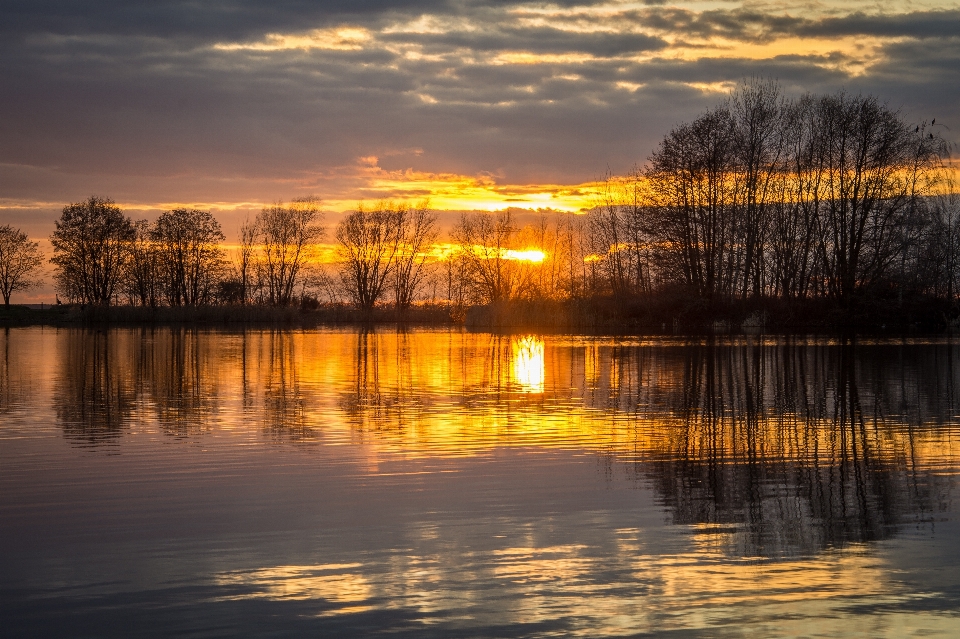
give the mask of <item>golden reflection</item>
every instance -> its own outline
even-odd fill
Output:
[[[791,607],[798,602],[822,609],[823,616],[828,618],[846,602],[889,603],[897,599],[897,588],[889,567],[879,564],[861,548],[844,553],[828,552],[822,557],[793,562],[762,563],[750,559],[732,562],[729,558],[709,551],[672,554],[646,553],[635,532],[626,532],[614,566],[604,565],[608,560],[594,555],[588,547],[577,545],[506,548],[496,552],[493,570],[503,589],[518,593],[505,604],[504,615],[518,623],[538,623],[554,618],[556,602],[562,600],[570,617],[601,623],[571,634],[582,636],[633,636],[638,633],[708,628],[734,606],[748,606],[754,611],[764,610],[764,618],[779,619],[790,616]],[[634,588],[644,583],[644,597],[623,597],[623,592]]]
[[[922,626],[948,635],[958,627],[956,617],[918,607],[931,593],[907,591],[896,569],[859,544],[843,551],[829,550],[819,556],[776,562],[732,558],[696,546],[688,551],[662,552],[649,548],[642,529],[612,530],[614,553],[598,553],[597,548],[582,544],[507,544],[480,555],[451,548],[437,555],[430,538],[416,539],[384,569],[366,570],[359,564],[322,564],[315,566],[281,566],[218,575],[216,583],[242,591],[222,599],[318,600],[333,607],[322,611],[321,617],[371,610],[378,601],[387,608],[404,608],[425,615],[420,621],[428,623],[433,614],[469,609],[469,620],[479,625],[540,624],[565,620],[564,636],[634,636],[638,634],[712,629],[736,619],[766,620],[764,636],[801,636],[811,634],[811,621],[816,634],[844,636],[863,629],[850,626],[864,620],[849,612],[851,606],[888,608],[881,631],[870,636],[898,636],[897,628]]]
[[[238,588],[244,592],[224,597],[220,600],[268,599],[273,600],[298,600],[317,599],[339,605],[325,614],[346,614],[367,611],[371,606],[362,604],[371,598],[371,587],[367,579],[355,569],[363,568],[360,563],[345,564],[324,564],[309,566],[279,566],[255,570],[223,573],[216,576],[217,585]]]
[[[57,420],[67,440],[85,445],[115,444],[134,428],[180,437],[236,437],[245,440],[353,447],[360,474],[380,475],[398,460],[483,456],[504,448],[583,450],[597,456],[609,470],[653,488],[675,524],[695,527],[702,549],[746,556],[796,556],[886,538],[911,521],[923,521],[941,508],[960,461],[956,416],[960,381],[952,367],[958,353],[953,343],[865,344],[857,347],[826,341],[753,340],[637,341],[392,330],[248,331],[237,334],[173,330],[64,331],[58,334],[60,371],[53,395]]]
[[[426,526],[399,520],[385,555],[327,554],[327,564],[307,560],[215,574],[225,600],[316,601],[320,616],[402,607],[425,616],[469,609],[471,623],[569,623],[564,635],[611,636],[711,628],[743,618],[770,620],[757,634],[848,634],[852,606],[882,608],[887,629],[921,623],[949,635],[959,622],[921,601],[941,595],[906,586],[898,556],[883,542],[904,530],[920,538],[948,514],[960,460],[958,344],[950,339],[849,343],[839,340],[764,338],[632,340],[611,338],[512,336],[446,331],[345,330],[212,332],[167,330],[57,331],[53,401],[58,425],[68,442],[117,446],[133,431],[170,439],[183,435],[170,421],[203,422],[194,434],[213,446],[289,446],[319,465],[332,463],[367,496],[383,488],[406,496],[444,484],[448,473],[470,472],[500,454],[521,464],[559,460],[567,450],[579,459],[597,459],[598,474],[641,489],[657,510],[654,525],[592,502],[541,518],[523,512],[447,519],[431,509]],[[28,359],[34,341],[12,331],[3,344],[18,361]],[[589,480],[569,487],[574,501]],[[0,365],[0,382],[9,383],[11,373]],[[532,488],[525,500],[545,496]]]
[[[544,343],[542,338],[531,335],[515,338],[512,343],[513,365],[514,378],[524,392],[533,393],[544,393],[545,372]]]

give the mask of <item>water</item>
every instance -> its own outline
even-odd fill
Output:
[[[249,331],[242,333],[162,329],[90,331],[29,328],[0,332],[0,636],[266,636],[337,635],[406,637],[677,636],[957,636],[960,632],[960,519],[954,499],[960,462],[960,345],[948,339],[843,342],[825,339],[625,339],[488,335],[439,331]]]

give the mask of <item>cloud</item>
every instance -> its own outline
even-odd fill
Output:
[[[953,9],[872,11],[870,4],[822,4],[820,9],[732,2],[716,8],[611,2],[534,4],[459,0],[424,2],[170,2],[35,2],[5,2],[0,57],[0,142],[0,198],[42,202],[79,200],[94,192],[136,202],[258,202],[315,191],[330,199],[349,199],[372,185],[376,176],[356,170],[360,158],[378,157],[378,171],[473,177],[492,173],[502,184],[580,184],[644,161],[668,129],[715,104],[727,87],[752,76],[776,77],[789,93],[832,91],[842,87],[874,93],[912,114],[935,114],[939,122],[955,123],[959,115],[957,61],[960,10]]]

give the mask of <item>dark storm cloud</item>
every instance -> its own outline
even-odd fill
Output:
[[[803,20],[787,16],[771,15],[749,10],[715,10],[699,12],[675,7],[637,11],[628,14],[629,19],[657,30],[668,33],[681,34],[687,38],[696,37],[700,38],[719,37],[746,40],[766,39],[774,31],[782,32],[802,23]]]
[[[914,121],[937,119],[939,125],[949,126],[951,130],[941,129],[937,131],[956,144],[958,140],[957,131],[960,126],[957,107],[960,103],[960,36],[955,36],[948,46],[929,40],[897,42],[884,46],[885,60],[874,67],[869,75],[859,79],[856,86],[865,92],[879,95],[895,108],[901,108],[905,116]]]

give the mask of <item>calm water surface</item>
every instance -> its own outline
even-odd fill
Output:
[[[0,636],[298,636],[305,635],[534,637],[547,636],[960,636],[960,514],[956,500],[960,445],[960,345],[950,339],[866,341],[767,338],[635,340],[394,331],[214,332],[167,329],[88,331],[29,328],[0,331]]]

